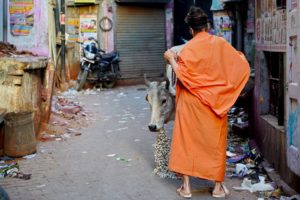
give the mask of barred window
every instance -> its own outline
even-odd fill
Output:
[[[284,58],[283,53],[271,52],[265,52],[268,67],[269,75],[269,83],[270,95],[269,110],[269,114],[273,115],[274,116],[278,119],[278,125],[284,125],[284,69]]]

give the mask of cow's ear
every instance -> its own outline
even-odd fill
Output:
[[[145,97],[146,101],[148,101],[148,95],[147,93]]]
[[[160,88],[164,88],[168,90],[169,86],[169,81],[165,80],[167,81],[160,82],[160,86],[159,84]]]
[[[170,82],[167,78],[166,80],[166,84],[165,87],[168,91],[169,90]]]

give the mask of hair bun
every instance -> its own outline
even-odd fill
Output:
[[[186,23],[193,29],[197,31],[197,30],[201,30],[203,28],[207,27],[208,19],[207,15],[205,13],[201,8],[192,6],[189,10],[189,11],[185,19]]]

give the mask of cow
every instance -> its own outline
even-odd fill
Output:
[[[148,101],[151,107],[151,120],[148,126],[149,130],[153,132],[156,132],[162,129],[164,125],[170,121],[174,120],[175,114],[175,102],[176,88],[175,90],[176,82],[176,77],[174,73],[170,64],[166,64],[166,75],[167,77],[166,81],[161,82],[155,81],[152,82],[147,79],[146,75],[144,75],[145,81],[147,88],[146,100]],[[182,49],[184,45],[178,45],[180,46],[175,46],[170,49],[178,54]]]
[[[169,171],[167,166],[168,166],[169,153],[170,149],[170,140],[167,136],[163,125],[175,119],[175,96],[176,92],[175,88],[176,82],[176,78],[174,73],[169,63],[166,68],[166,73],[167,77],[166,81],[149,81],[145,74],[144,76],[145,82],[147,89],[146,99],[150,105],[151,111],[151,119],[148,127],[151,132],[158,132],[155,145],[154,146],[155,149],[154,154],[156,166],[153,172],[158,175],[162,178],[169,178],[176,179],[178,178],[175,173]],[[179,53],[183,46],[176,46],[171,49],[175,52]]]
[[[162,129],[163,129],[164,125],[170,121],[174,120],[175,112],[175,96],[172,95],[169,90],[169,84],[170,84],[168,80],[162,82],[156,81],[149,81],[145,75],[145,83],[147,87],[146,102],[147,100],[149,104],[151,109],[151,119],[149,124],[148,125],[149,130],[153,132],[157,132]]]
[[[169,81],[160,82],[156,81],[149,81],[145,75],[145,83],[147,86],[147,90],[146,99],[150,105],[151,111],[151,120],[148,126],[149,130],[153,132],[158,132],[156,137],[156,141],[154,145],[154,160],[156,165],[154,169],[154,173],[158,175],[158,176],[162,178],[166,178],[177,179],[176,174],[168,170],[168,163],[170,147],[170,140],[167,136],[164,128],[164,124],[174,119],[175,105],[175,97],[170,93],[168,89],[169,85]]]

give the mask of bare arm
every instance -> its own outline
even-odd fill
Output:
[[[176,53],[170,50],[167,50],[164,55],[164,58],[169,62],[173,69],[175,72],[175,70],[178,66],[177,61],[176,63],[177,57]]]

